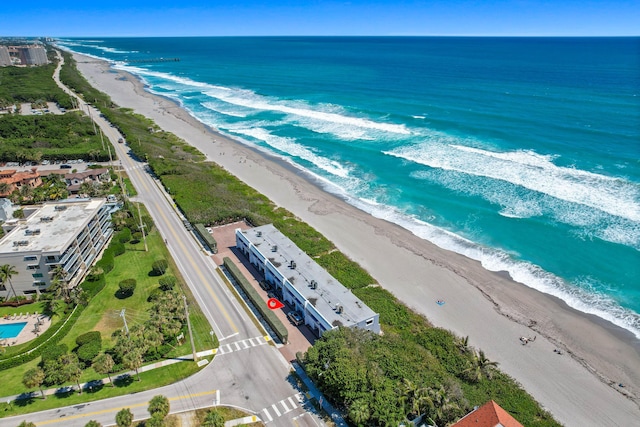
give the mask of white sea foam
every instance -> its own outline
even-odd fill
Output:
[[[385,133],[387,138],[391,135],[410,135],[411,131],[403,124],[386,123],[348,114],[341,106],[327,104],[309,105],[306,101],[286,100],[280,100],[260,95],[251,90],[236,88],[231,88],[195,81],[191,79],[128,65],[123,63],[119,63],[114,67],[144,77],[152,77],[176,84],[180,87],[168,87],[167,89],[174,90],[190,88],[195,88],[211,98],[228,103],[230,108],[223,108],[223,111],[237,111],[238,106],[255,112],[268,111],[284,114],[288,122],[302,126],[319,133],[328,133],[345,140],[365,139],[372,140],[380,136],[380,132]]]
[[[251,127],[243,129],[235,128],[233,132],[245,135],[263,141],[276,149],[289,155],[303,159],[313,164],[319,168],[331,174],[345,179],[349,174],[349,170],[338,162],[316,154],[312,151],[296,142],[293,138],[282,137],[272,134],[264,128]]]
[[[242,118],[245,118],[250,114],[246,112],[242,112],[238,110],[231,110],[225,109],[216,104],[212,102],[206,102],[201,104],[205,108],[227,116]]]
[[[493,204],[500,206],[499,215],[511,218],[527,218],[539,216],[545,216],[556,222],[568,224],[577,228],[574,232],[577,236],[588,239],[595,238],[631,247],[640,251],[640,223],[606,213],[602,211],[533,191],[509,182],[471,175],[455,171],[427,170],[415,172],[410,175],[415,179],[425,180],[457,192],[479,197]]]
[[[636,337],[640,339],[640,315],[621,306],[610,298],[599,292],[593,292],[584,290],[580,287],[569,284],[558,277],[533,264],[518,260],[503,251],[495,249],[482,247],[456,234],[429,224],[414,217],[408,216],[391,207],[362,199],[356,199],[347,197],[348,201],[355,206],[377,217],[399,225],[410,231],[417,236],[431,242],[444,249],[459,253],[480,262],[485,269],[492,271],[507,271],[515,281],[561,299],[571,307],[580,311],[598,316],[633,333]]]
[[[384,153],[434,168],[458,172],[469,175],[504,181],[563,200],[591,207],[613,215],[636,222],[640,221],[640,189],[638,185],[621,179],[571,168],[557,166],[551,162],[552,158],[527,151],[519,151],[500,153],[465,146],[427,141],[417,145],[401,147]]]

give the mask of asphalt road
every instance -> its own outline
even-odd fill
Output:
[[[258,329],[219,277],[214,262],[186,229],[181,218],[174,208],[170,199],[150,174],[146,164],[130,155],[127,145],[116,142],[123,136],[101,117],[96,109],[79,100],[81,108],[87,111],[114,147],[121,164],[139,194],[136,198],[144,203],[162,236],[167,240],[167,245],[182,274],[221,343],[228,350],[214,358],[213,362],[195,375],[166,387],[139,393],[15,417],[0,419],[0,426],[16,426],[23,420],[33,421],[37,426],[45,425],[70,427],[84,426],[91,418],[105,425],[114,425],[115,415],[122,408],[129,407],[137,419],[148,418],[147,403],[153,396],[161,394],[169,398],[171,405],[171,414],[219,404],[236,406],[256,415],[270,426],[316,426],[325,424],[312,412],[311,407],[292,384],[289,374],[291,368],[289,364],[274,346],[265,344],[264,332]],[[54,79],[59,85],[58,73],[54,73]]]

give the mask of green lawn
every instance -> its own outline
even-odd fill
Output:
[[[195,363],[189,362],[182,362],[145,372],[140,374],[141,381],[137,381],[137,377],[133,375],[131,383],[116,386],[106,385],[91,392],[84,392],[80,395],[76,392],[60,395],[49,396],[44,400],[40,397],[39,390],[35,389],[37,397],[13,402],[9,405],[5,402],[0,403],[0,418],[40,411],[70,405],[78,404],[152,389],[173,383],[179,378],[185,378],[196,373],[199,369]]]

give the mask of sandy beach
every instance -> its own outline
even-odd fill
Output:
[[[565,426],[631,426],[640,424],[640,342],[632,334],[601,319],[573,310],[560,300],[512,281],[507,274],[488,272],[477,262],[437,247],[400,227],[365,213],[324,191],[292,167],[255,149],[216,133],[196,120],[174,102],[146,92],[141,82],[129,74],[110,70],[108,64],[75,54],[80,70],[90,83],[110,96],[117,105],[129,108],[153,120],[162,128],[179,136],[234,175],[324,234],[343,252],[364,267],[380,284],[413,309],[425,315],[434,325],[451,330],[461,336],[469,336],[470,345],[483,349],[490,359],[499,362],[499,368],[513,377]],[[524,345],[518,339],[523,336],[536,337],[534,342]]]

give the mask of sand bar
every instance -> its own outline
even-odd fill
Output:
[[[500,369],[517,379],[556,419],[567,426],[637,426],[640,419],[640,342],[630,333],[594,316],[586,315],[568,307],[564,302],[512,281],[507,275],[487,271],[477,262],[460,255],[441,249],[400,227],[365,213],[326,192],[285,163],[212,131],[170,100],[146,92],[141,82],[129,74],[110,70],[108,64],[75,54],[80,70],[90,83],[110,96],[117,105],[129,108],[153,120],[162,128],[179,136],[243,181],[290,211],[325,235],[342,251],[361,265],[383,286],[415,310],[422,313],[436,325],[469,337],[471,345],[483,349],[489,358],[498,362]],[[523,346],[519,340],[521,336],[537,337],[535,342]],[[554,349],[562,349],[563,355],[556,353]]]

